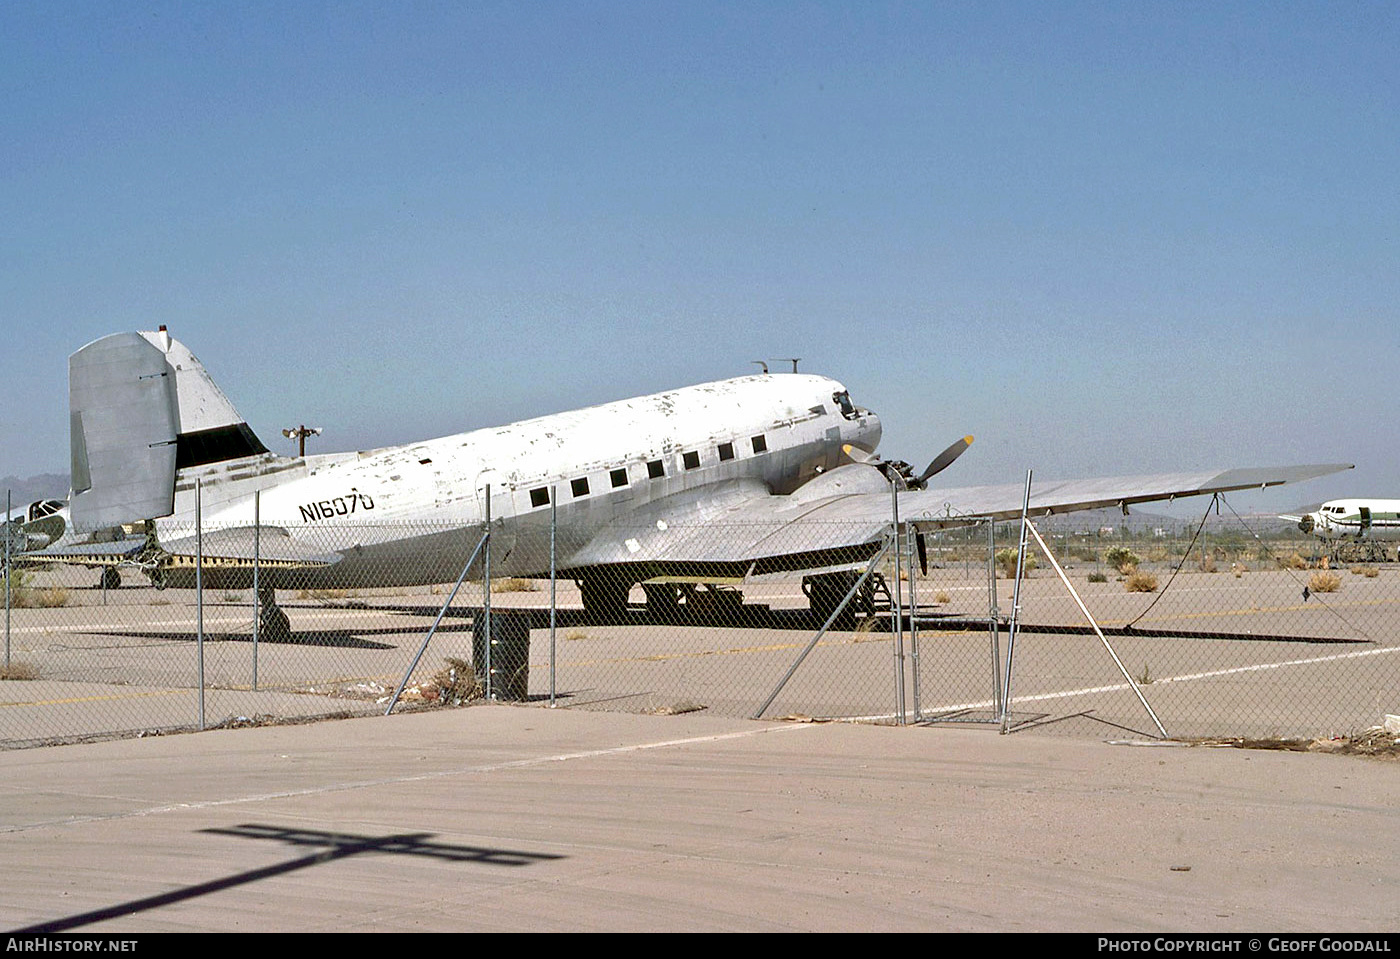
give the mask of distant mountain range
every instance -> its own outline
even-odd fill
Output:
[[[5,496],[5,490],[9,491],[11,502],[14,506],[24,505],[40,499],[67,499],[70,483],[68,474],[44,473],[24,478],[9,476],[0,478],[0,497]],[[4,502],[0,502],[1,510]]]

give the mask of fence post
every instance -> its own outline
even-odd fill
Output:
[[[492,699],[492,661],[491,598],[491,550],[490,545],[491,523],[491,486],[488,482],[485,487],[485,504],[484,513],[486,538],[483,571],[483,600],[485,663],[485,696],[488,701]]]
[[[918,562],[916,537],[919,535],[912,523],[906,526],[906,547],[908,551],[909,604],[910,610],[910,651],[914,705],[913,710],[915,724],[922,721],[921,708],[918,618],[918,608],[916,570]]]
[[[253,574],[254,614],[252,641],[253,652],[252,673],[252,691],[258,691],[258,661],[261,609],[259,596],[260,548],[260,489],[254,494],[254,541]]]
[[[202,570],[202,480],[197,479],[195,511],[196,527],[196,587],[198,690],[198,729],[205,730],[205,681]]]
[[[10,516],[12,507],[11,500],[11,490],[7,489],[7,498],[5,518],[5,581],[5,666],[8,671],[11,659],[11,626],[10,621],[12,572],[11,567],[11,553]]]
[[[1028,469],[1021,516],[1021,528],[1017,556],[1015,584],[1013,590],[1013,605],[1008,640],[1008,650],[1001,713],[1001,731],[1004,735],[1009,729],[1012,674],[1014,662],[1014,651],[1020,607],[1020,592],[1024,570],[1025,554],[1027,546],[1027,531],[1029,504],[1032,480],[1032,471]]]
[[[556,706],[556,660],[557,564],[556,543],[557,521],[556,487],[552,485],[550,489],[551,516],[550,521],[550,608],[549,626],[550,648],[549,677],[549,704],[552,709]]]

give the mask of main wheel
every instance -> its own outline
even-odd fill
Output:
[[[279,606],[265,605],[261,609],[259,621],[260,629],[260,638],[265,641],[274,642],[285,642],[291,639],[291,633],[288,615]]]
[[[114,566],[104,567],[100,578],[99,587],[105,590],[115,590],[121,588],[122,584],[122,577],[119,569]]]
[[[858,578],[856,572],[849,571],[811,575],[803,578],[803,591],[808,597],[815,626],[819,628],[837,609]],[[853,597],[837,614],[829,629],[835,631],[849,631],[855,629],[857,597]]]
[[[620,619],[626,614],[628,597],[631,586],[629,582],[609,576],[597,576],[581,579],[579,583],[585,612],[592,618],[605,621],[615,621]]]

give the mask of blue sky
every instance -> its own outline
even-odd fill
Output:
[[[197,353],[270,448],[291,452],[279,429],[304,422],[326,428],[312,450],[356,449],[403,442],[752,371],[752,359],[800,356],[802,369],[837,376],[885,421],[884,454],[921,463],[967,431],[978,441],[946,477],[949,484],[1019,481],[1028,467],[1047,478],[1302,462],[1355,461],[1356,471],[1294,489],[1232,499],[1240,509],[1281,508],[1341,495],[1400,496],[1400,449],[1393,430],[1400,352],[1400,7],[1385,3],[139,3],[0,3],[0,305],[8,348],[0,376],[0,476],[67,469],[66,355],[97,336],[165,324]]]

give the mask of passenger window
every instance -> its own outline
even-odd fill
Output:
[[[617,488],[628,485],[628,478],[626,468],[619,468],[611,471],[610,475],[612,487]]]
[[[765,435],[762,434],[752,437],[752,443],[753,451],[756,455],[767,451],[766,439]]]
[[[549,494],[549,489],[546,487],[531,489],[530,494],[531,504],[532,508],[548,505],[550,501]]]
[[[686,470],[690,470],[698,468],[700,464],[699,455],[696,451],[683,452],[683,465]]]
[[[653,479],[665,477],[663,461],[658,459],[651,461],[647,464],[649,478]]]
[[[721,461],[731,460],[735,457],[734,448],[732,443],[723,443],[718,446],[718,454]]]
[[[589,492],[589,485],[586,477],[572,480],[571,485],[572,495],[576,497],[586,496]]]

